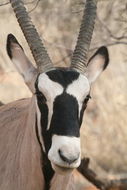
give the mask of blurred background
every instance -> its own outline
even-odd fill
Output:
[[[91,161],[89,166],[99,175],[103,176],[107,175],[112,178],[114,176],[127,176],[127,95],[127,0],[98,0],[98,6],[97,17],[93,37],[90,48],[89,57],[101,46],[104,45],[108,47],[110,58],[110,62],[108,67],[92,87],[91,94],[92,98],[89,102],[87,109],[85,113],[81,131],[82,147],[82,157],[89,157]],[[44,42],[55,65],[60,66],[69,66],[72,53],[75,46],[85,2],[82,0],[25,0],[25,3],[28,9],[30,15],[37,28],[40,35]],[[13,33],[16,37],[23,47],[28,57],[34,62],[27,44],[14,16],[10,5],[7,0],[1,0],[0,3],[0,101],[6,104],[7,103],[21,98],[30,97],[31,95],[29,90],[25,85],[21,76],[17,72],[7,55],[6,50],[6,38],[9,33]],[[77,186],[81,187],[84,181],[80,181],[80,185],[77,181]]]

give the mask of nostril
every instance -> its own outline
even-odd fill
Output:
[[[58,150],[60,158],[65,162],[66,162],[70,164],[71,164],[77,160],[78,160],[79,156],[79,154],[77,157],[73,157],[67,158],[60,149]]]

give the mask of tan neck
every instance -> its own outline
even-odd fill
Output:
[[[55,174],[51,182],[50,189],[51,190],[74,190],[74,178],[73,173],[70,174],[65,176],[61,175],[55,173]]]

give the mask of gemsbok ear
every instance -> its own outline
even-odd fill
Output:
[[[6,46],[7,52],[10,58],[14,64],[18,71],[23,77],[25,82],[31,91],[34,93],[35,90],[34,89],[35,77],[36,79],[37,71],[35,67],[34,67],[25,54],[23,49],[14,36],[15,35],[9,34],[7,38],[7,44]]]
[[[103,70],[105,70],[109,62],[109,56],[107,48],[104,46],[103,46],[99,48],[96,52],[90,59],[88,62],[86,76],[87,74],[87,77],[90,83],[92,83],[96,80]]]

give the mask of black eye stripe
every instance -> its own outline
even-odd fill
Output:
[[[44,94],[39,91],[36,91],[35,94],[37,97],[46,97],[43,95]]]
[[[83,105],[88,103],[89,99],[91,99],[91,97],[89,93],[84,100]]]
[[[47,101],[46,96],[45,98],[44,94],[39,91],[38,92],[37,90],[35,94],[37,98],[40,103],[46,103]]]
[[[91,100],[91,97],[89,93],[84,100],[82,106],[82,108],[80,112],[80,120],[79,118],[80,122],[80,126],[82,123],[83,115],[86,108],[87,108],[87,104],[89,100],[90,98]]]

